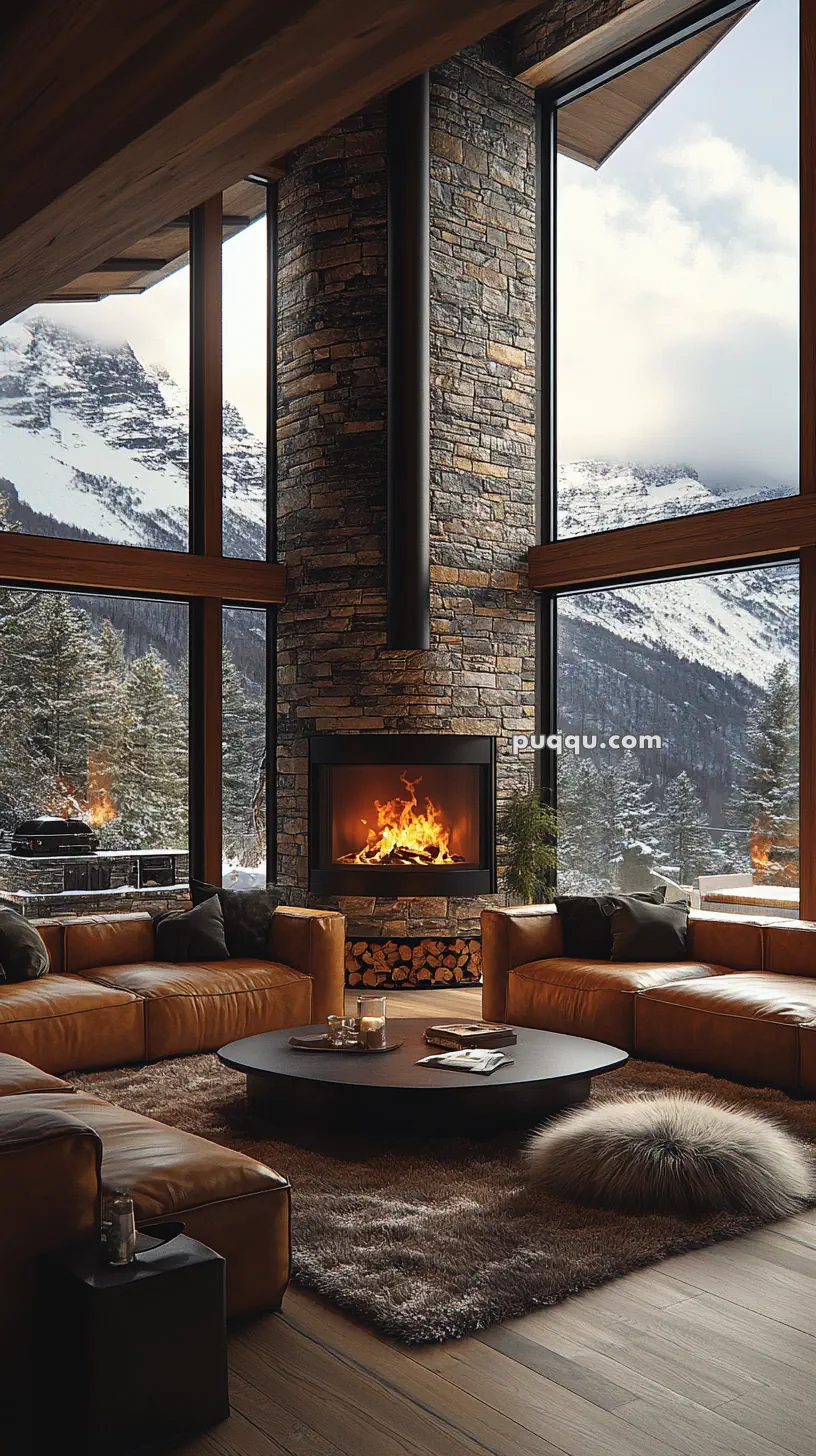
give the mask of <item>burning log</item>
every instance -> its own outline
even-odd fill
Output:
[[[408,791],[408,798],[397,797],[383,804],[375,800],[378,817],[377,829],[369,829],[366,843],[361,850],[340,856],[337,863],[371,866],[424,867],[465,863],[464,857],[450,852],[450,829],[446,826],[436,805],[426,797],[424,812],[418,812],[418,801],[415,790],[422,776],[412,781],[404,770],[399,778]]]

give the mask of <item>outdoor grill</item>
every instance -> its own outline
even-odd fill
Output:
[[[20,823],[14,831],[11,840],[11,854],[29,857],[75,855],[86,855],[95,853],[99,846],[99,838],[85,822],[77,818],[43,815]]]

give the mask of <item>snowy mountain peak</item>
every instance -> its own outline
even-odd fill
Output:
[[[88,533],[110,541],[169,549],[187,548],[189,427],[187,393],[164,369],[143,362],[127,342],[105,342],[85,336],[45,315],[29,313],[0,328],[0,472],[13,513],[24,528],[47,534],[71,535]],[[225,408],[224,470],[225,482],[225,539],[230,552],[261,556],[265,515],[265,452],[263,444],[247,430],[237,410]]]

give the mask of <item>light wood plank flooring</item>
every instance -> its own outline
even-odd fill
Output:
[[[549,1309],[456,1343],[410,1350],[381,1338],[308,1293],[291,1288],[280,1315],[266,1317],[234,1332],[230,1344],[232,1413],[228,1422],[172,1451],[188,1456],[448,1456],[490,1452],[498,1456],[767,1456],[816,1456],[816,1213],[810,1213],[745,1238],[671,1260]],[[437,1019],[479,1014],[479,991],[391,993],[391,1014]]]

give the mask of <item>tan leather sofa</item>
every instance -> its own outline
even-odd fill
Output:
[[[816,1096],[816,923],[700,912],[689,916],[689,960],[663,964],[578,960],[564,956],[561,923],[553,905],[482,912],[483,1012],[485,1018],[589,1037],[623,1048],[637,1056],[705,1070]]]
[[[279,907],[272,918],[268,960],[239,960],[174,964],[156,960],[153,923],[148,914],[88,917],[37,926],[50,954],[51,972],[39,980],[0,986],[0,1051],[19,1056],[50,1072],[92,1069],[216,1049],[226,1042],[266,1030],[324,1021],[329,1013],[342,1013],[344,989],[344,918],[336,913]]]
[[[224,1255],[227,1267],[227,1304],[229,1316],[279,1308],[289,1277],[289,1185],[286,1178],[251,1158],[125,1110],[72,1088],[69,1084],[15,1057],[0,1054],[0,1188],[0,1286],[3,1290],[3,1314],[0,1323],[0,1396],[18,1400],[38,1362],[34,1360],[36,1276],[43,1256],[57,1254],[99,1235],[101,1184],[131,1192],[139,1225],[146,1228],[169,1217],[181,1217],[188,1233]]]
[[[289,1186],[286,1178],[247,1156],[128,1111],[73,1088],[52,1073],[111,1066],[215,1049],[227,1041],[279,1027],[320,1022],[344,1006],[344,919],[340,914],[280,907],[272,919],[268,959],[174,965],[156,960],[152,919],[144,914],[83,918],[37,926],[49,952],[51,971],[38,981],[0,985],[0,1282],[4,1314],[0,1322],[0,1396],[18,1401],[37,1362],[33,1358],[36,1271],[41,1258],[99,1234],[101,1184],[130,1191],[141,1227],[179,1216],[190,1233],[226,1258],[228,1314],[278,1309],[289,1277]]]

